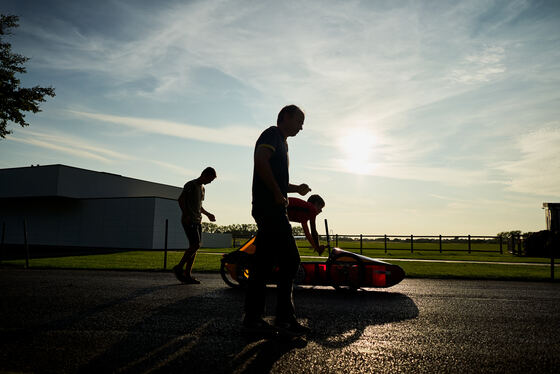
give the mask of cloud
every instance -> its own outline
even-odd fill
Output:
[[[148,119],[144,118],[120,116],[98,113],[69,110],[68,112],[79,117],[83,117],[105,122],[112,123],[128,127],[141,132],[201,141],[211,143],[223,144],[239,146],[252,146],[258,134],[258,129],[240,126],[230,126],[219,128],[209,128],[170,121],[158,119]]]
[[[517,141],[518,159],[496,165],[496,169],[504,172],[508,178],[508,190],[535,195],[552,196],[560,196],[560,190],[560,157],[560,122],[554,122],[548,126],[536,131],[518,136]]]
[[[488,46],[478,53],[471,54],[465,57],[459,68],[452,70],[449,77],[450,80],[467,84],[471,84],[489,81],[496,78],[507,70],[503,62],[505,55],[505,50],[503,47],[495,46],[490,47]]]
[[[183,177],[186,175],[196,175],[197,173],[198,172],[191,169],[187,169],[177,165],[169,163],[156,160],[146,160],[160,167],[162,167],[172,171],[177,175]]]
[[[384,162],[376,163],[370,162],[357,165],[349,165],[348,160],[342,159],[330,159],[326,164],[316,165],[308,168],[318,170],[325,170],[346,173],[358,174],[381,177],[405,180],[411,180],[427,182],[435,182],[447,185],[463,186],[468,185],[492,182],[488,175],[488,171],[449,168],[433,166],[424,166],[413,163],[398,163]]]
[[[82,158],[100,161],[107,164],[114,162],[116,160],[129,160],[131,157],[122,153],[116,152],[100,146],[92,144],[78,137],[61,134],[54,131],[48,133],[35,131],[25,131],[15,130],[13,136],[9,137],[7,141],[13,141],[27,144],[42,148],[53,150]]]

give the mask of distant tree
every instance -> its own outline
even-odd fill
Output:
[[[210,233],[229,233],[235,236],[239,236],[240,237],[256,235],[257,229],[257,224],[234,224],[222,226],[212,223],[206,222],[202,222],[202,228],[203,232]],[[301,226],[292,226],[292,232],[294,236],[303,236],[304,234],[303,230]]]
[[[25,114],[22,112],[31,112],[36,113],[41,111],[38,103],[46,101],[45,96],[55,97],[54,88],[37,86],[30,88],[20,87],[20,80],[16,78],[16,74],[22,74],[26,73],[26,69],[23,64],[30,59],[22,55],[11,52],[11,43],[4,41],[4,35],[11,35],[10,29],[18,27],[18,17],[13,15],[2,15],[0,17],[0,137],[4,138],[13,131],[7,130],[7,122],[11,121],[24,127],[29,125],[25,120]]]
[[[520,236],[522,232],[519,230],[515,230],[511,231],[501,232],[496,235],[497,237],[501,237],[502,239],[507,240],[511,239],[513,237],[518,237]]]
[[[295,236],[304,236],[304,232],[302,227],[298,225],[299,226],[292,226],[292,234]]]
[[[215,233],[219,232],[219,228],[221,227],[214,223],[204,222],[201,223],[202,229],[202,231],[208,233]]]

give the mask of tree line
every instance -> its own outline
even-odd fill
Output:
[[[244,236],[249,237],[257,234],[257,224],[240,224],[222,225],[218,225],[214,223],[206,222],[202,222],[202,231],[209,233],[228,233],[234,236]],[[292,226],[292,231],[293,235],[298,236],[305,235],[301,226]]]

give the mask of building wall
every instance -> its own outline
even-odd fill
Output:
[[[86,247],[151,249],[153,234],[153,222],[154,198],[100,199],[35,198],[27,199],[3,199],[0,211],[0,222],[6,222],[6,244],[24,244],[23,227],[23,219],[27,221],[28,244],[33,245],[68,246]]]
[[[134,249],[165,249],[165,220],[168,219],[168,250],[183,250],[187,248],[188,242],[180,222],[180,210],[176,200],[150,197],[140,198],[81,199],[53,197],[0,199],[0,224],[6,223],[5,244],[24,244],[23,225],[24,218],[27,222],[28,242],[31,245]],[[231,244],[231,234],[210,234],[204,233],[202,247],[228,248]]]
[[[165,244],[165,221],[168,220],[168,249],[186,249],[188,245],[188,241],[184,233],[181,223],[181,212],[177,200],[165,199],[159,199],[155,199],[155,204],[153,218],[153,248],[158,249],[163,249]]]

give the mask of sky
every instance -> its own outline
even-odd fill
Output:
[[[493,235],[506,230],[537,231],[546,228],[542,202],[560,202],[560,1],[250,1],[206,0],[202,1],[52,0],[3,0],[0,12],[20,16],[20,25],[8,39],[14,51],[29,57],[26,74],[20,76],[23,86],[54,86],[57,96],[42,104],[40,113],[27,115],[28,127],[9,126],[13,133],[0,142],[0,168],[61,164],[177,186],[197,177],[207,165],[216,168],[219,177],[206,188],[205,209],[215,214],[219,225],[251,222],[252,149],[261,131],[275,124],[279,109],[291,103],[301,107],[306,115],[303,131],[289,139],[290,183],[306,183],[327,202],[317,226],[323,232],[322,218],[328,219],[330,231],[338,234],[403,235]]]

